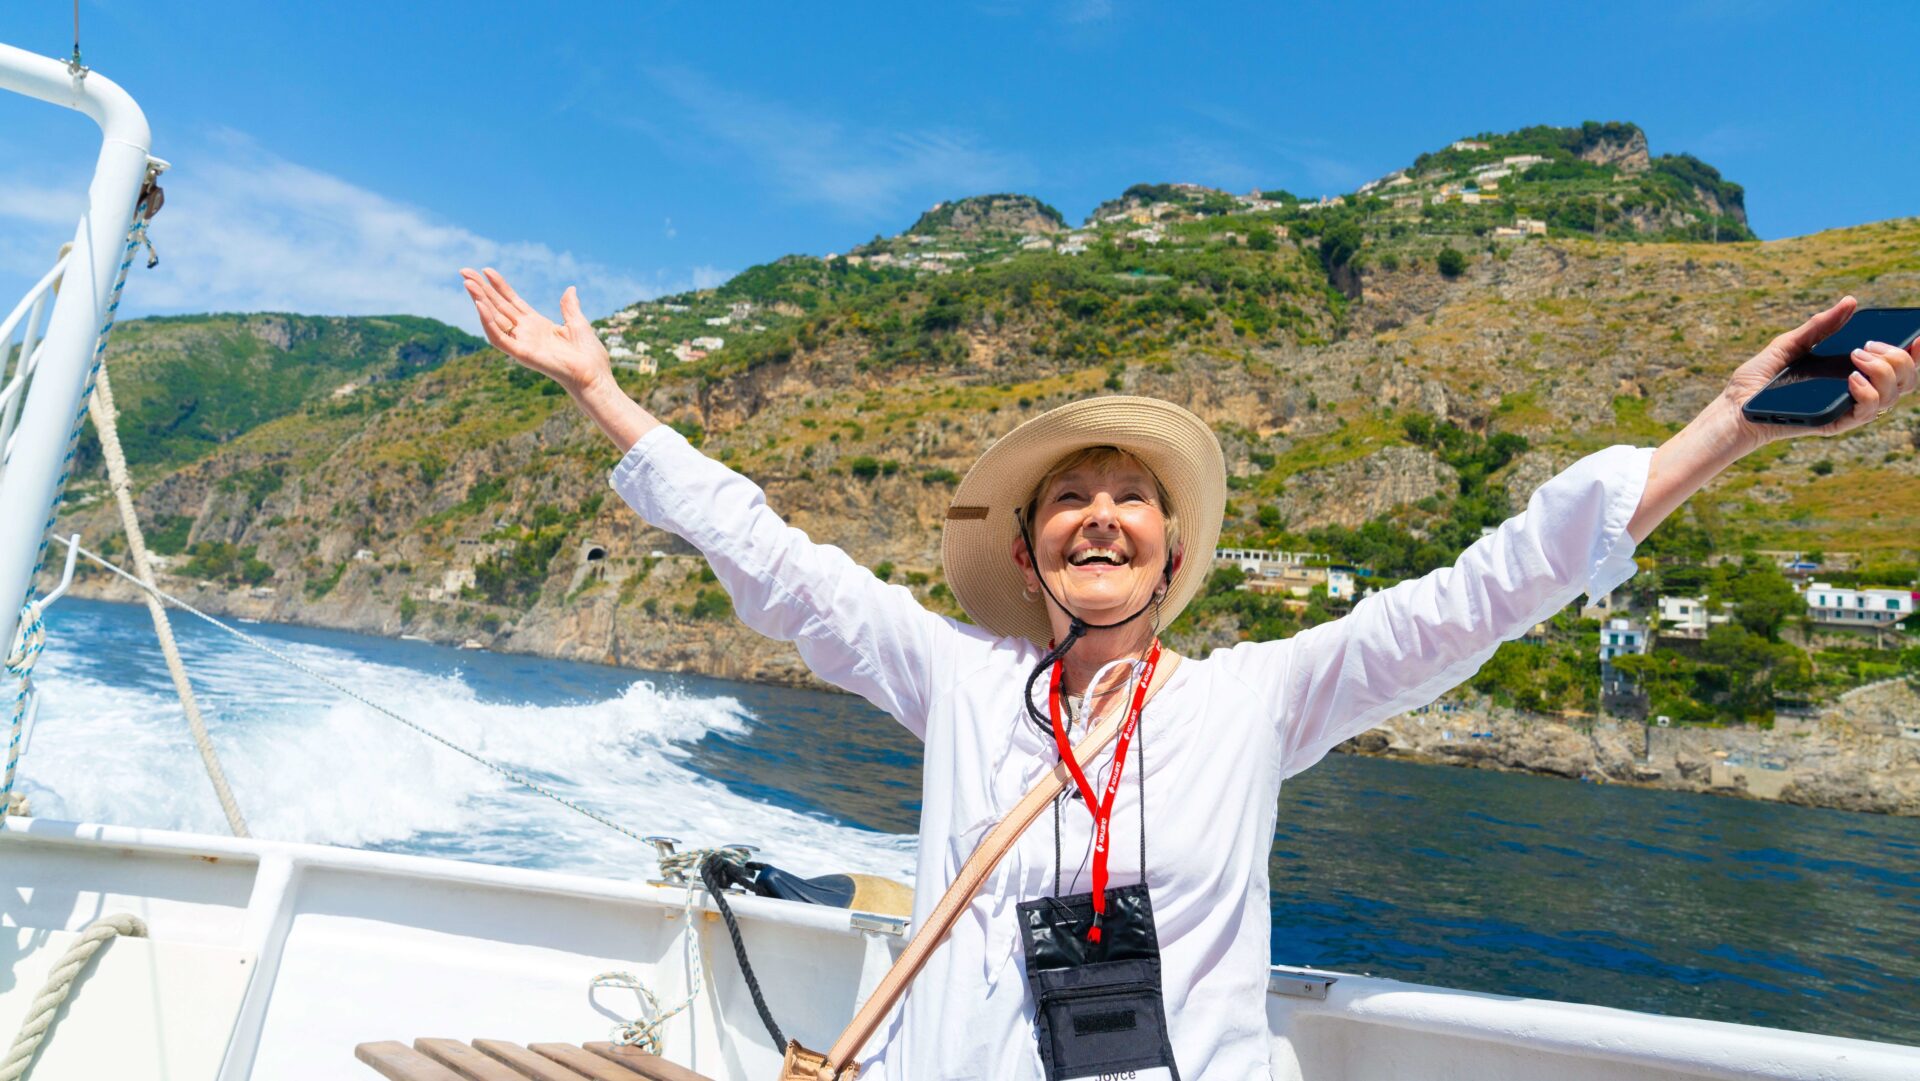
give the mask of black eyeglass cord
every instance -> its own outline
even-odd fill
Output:
[[[1038,572],[1030,531],[1024,517],[1016,510],[1015,515],[1031,566],[1036,568],[1035,576],[1047,598],[1070,619],[1067,635],[1042,656],[1031,673],[1025,687],[1025,704],[1029,719],[1044,735],[1052,736],[1052,723],[1034,704],[1034,686],[1041,676],[1062,659],[1074,644],[1089,630],[1105,630],[1120,627],[1159,607],[1162,599],[1157,595],[1132,614],[1112,623],[1091,625],[1070,611],[1052,592]],[[1163,574],[1169,588],[1172,569],[1172,556],[1169,552]]]

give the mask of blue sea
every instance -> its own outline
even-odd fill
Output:
[[[1920,821],[1341,756],[1333,756],[1285,786],[1271,860],[1273,960],[1448,986],[1907,1043],[1920,1043]],[[755,843],[763,859],[803,874],[852,869],[911,880],[921,747],[889,718],[849,696],[473,651],[306,628],[254,624],[244,629],[414,721],[644,833],[663,833],[699,843]],[[256,835],[630,878],[652,873],[651,850],[530,793],[187,616],[176,616],[179,639],[235,791]],[[49,647],[37,670],[46,699],[20,771],[39,816],[223,833],[225,828],[141,608],[68,599],[49,612]]]

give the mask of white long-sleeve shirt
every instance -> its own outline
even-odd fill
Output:
[[[1176,1062],[1186,1081],[1244,1081],[1269,1077],[1265,1001],[1271,934],[1268,867],[1281,781],[1315,763],[1337,744],[1466,680],[1497,649],[1584,592],[1603,596],[1634,572],[1628,523],[1640,500],[1652,451],[1622,446],[1587,456],[1537,490],[1525,511],[1465,551],[1455,564],[1367,597],[1346,616],[1280,641],[1248,643],[1183,660],[1147,704],[1111,821],[1110,886],[1140,881],[1136,772],[1144,766],[1148,880],[1161,949],[1165,1005]],[[884,584],[836,547],[814,543],[767,507],[760,489],[662,425],[639,440],[612,474],[612,486],[642,518],[687,540],[705,555],[747,626],[795,645],[813,673],[888,712],[925,742],[914,920],[923,921],[980,839],[1056,759],[1055,747],[1025,716],[1022,689],[1041,652],[1035,645],[930,613],[903,587]],[[1053,892],[1052,823],[1041,821],[1022,836],[916,979],[899,1008],[861,1054],[863,1079],[1042,1078],[1014,905]],[[1063,891],[1087,891],[1091,817],[1075,802],[1062,815]],[[1111,749],[1095,761],[1101,774],[1110,763]]]

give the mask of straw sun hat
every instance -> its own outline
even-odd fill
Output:
[[[1108,396],[1072,402],[1026,421],[983,453],[964,477],[945,515],[942,556],[947,581],[962,609],[978,624],[1000,635],[1023,637],[1043,646],[1052,636],[1044,599],[1027,597],[1023,578],[1010,553],[1019,528],[1016,512],[1023,509],[1046,471],[1065,456],[1091,446],[1112,446],[1133,455],[1159,479],[1178,518],[1183,557],[1161,606],[1165,623],[1171,623],[1199,591],[1210,571],[1224,513],[1226,486],[1223,452],[1211,429],[1191,412],[1167,402],[1146,397]]]

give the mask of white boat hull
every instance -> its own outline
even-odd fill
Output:
[[[54,1029],[33,1076],[39,1081],[99,1077],[295,1081],[376,1075],[352,1059],[359,1042],[435,1037],[580,1042],[605,1038],[616,1020],[639,1012],[632,992],[587,986],[608,969],[632,972],[670,1004],[686,992],[684,893],[680,888],[330,847],[13,818],[0,834],[0,943],[15,942],[0,988],[0,1028],[15,1025],[55,956],[98,916],[128,911],[147,921],[149,940],[116,940],[98,955]],[[1289,1081],[1538,1081],[1770,1077],[1788,1081],[1912,1081],[1920,1076],[1920,1049],[1592,1007],[1424,987],[1374,978],[1276,967],[1268,1000],[1274,1078]],[[742,896],[733,902],[769,1005],[787,1033],[816,1048],[828,1045],[903,944],[883,920],[859,919],[842,910]],[[709,978],[696,1006],[667,1025],[667,1056],[719,1079],[771,1079],[779,1065],[715,914],[702,900],[696,925]]]

